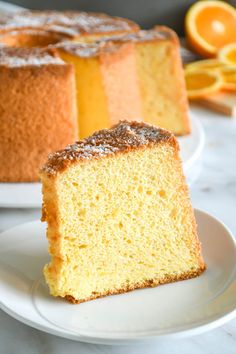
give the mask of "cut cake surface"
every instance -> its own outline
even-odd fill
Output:
[[[155,26],[155,28],[148,30],[141,30],[131,34],[126,34],[113,37],[101,38],[100,41],[113,41],[117,43],[133,43],[135,47],[135,58],[142,106],[141,115],[144,121],[172,131],[175,135],[184,135],[189,134],[191,129],[188,111],[188,103],[184,77],[180,52],[180,47],[177,34],[169,28],[164,26]]]
[[[141,119],[142,115],[141,107],[140,94],[138,84],[138,79],[136,69],[134,44],[132,42],[128,43],[100,42],[102,43],[77,43],[68,41],[57,45],[51,50],[55,52],[66,62],[74,65],[76,77],[78,114],[78,121],[80,138],[84,138],[101,129],[108,128],[117,123],[125,116],[127,120]]]
[[[73,302],[78,303],[107,295],[120,293],[143,287],[155,286],[173,281],[195,277],[206,268],[201,255],[201,247],[197,236],[195,219],[183,173],[178,151],[178,144],[174,136],[169,132],[144,123],[123,121],[112,128],[100,131],[87,138],[51,155],[41,171],[43,187],[43,218],[48,224],[47,234],[52,262],[45,266],[44,273],[52,295],[64,297]]]
[[[190,120],[188,114],[188,104],[178,38],[175,32],[165,26],[157,26],[153,29],[137,31],[133,33],[104,37],[93,43],[82,43],[67,41],[51,47],[63,60],[74,65],[76,74],[78,115],[80,138],[87,137],[95,131],[100,129],[107,128],[115,124],[125,116],[127,120],[139,119],[172,131],[175,135],[184,135],[190,133]]]

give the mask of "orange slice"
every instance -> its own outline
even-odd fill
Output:
[[[186,71],[199,70],[210,70],[208,69],[214,70],[218,70],[224,67],[226,67],[227,64],[224,62],[218,59],[209,59],[205,60],[202,60],[196,61],[186,65],[185,68]]]
[[[219,60],[223,61],[228,64],[232,65],[236,65],[236,43],[235,43],[232,43],[224,47],[218,52],[218,56]],[[235,37],[235,41],[236,42],[236,38]]]
[[[185,20],[186,36],[189,43],[195,51],[204,57],[214,57],[220,48],[230,43],[236,42],[236,12],[235,8],[223,1],[209,0],[199,1],[193,4],[188,11]]]
[[[219,72],[217,71],[213,71],[209,72],[205,70],[201,71],[199,70],[195,70],[197,71],[186,71],[185,74],[185,78],[188,97],[191,99],[196,99],[200,98],[205,97],[219,91],[221,89],[223,81],[221,76]]]
[[[232,67],[226,67],[221,69],[221,75],[223,80],[222,89],[229,91],[236,91],[236,66]]]

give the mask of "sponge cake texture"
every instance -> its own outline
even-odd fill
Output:
[[[195,219],[183,173],[178,151],[178,144],[174,136],[169,132],[144,123],[123,121],[112,128],[100,131],[85,139],[51,155],[41,171],[43,187],[43,218],[48,224],[47,234],[51,259],[50,263],[45,266],[44,273],[52,295],[66,298],[70,301],[77,303],[112,294],[116,294],[139,288],[151,287],[170,282],[191,278],[201,274],[205,267],[201,254],[201,248],[197,235]]]

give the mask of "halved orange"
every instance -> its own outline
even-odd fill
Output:
[[[221,75],[218,71],[209,71],[209,72],[205,70],[201,71],[202,70],[197,70],[195,71],[186,71],[185,74],[185,78],[188,97],[191,99],[196,99],[208,96],[214,93],[219,91],[221,89],[223,81]]]
[[[233,43],[223,47],[218,53],[218,56],[219,60],[223,61],[228,64],[232,65],[236,65],[236,43]],[[236,42],[236,37],[235,40]]]
[[[232,67],[226,67],[221,69],[221,75],[223,80],[222,89],[229,91],[236,91],[236,66]]]
[[[236,42],[236,11],[234,7],[222,1],[214,0],[206,0],[204,1],[199,1],[193,4],[188,11],[185,20],[186,36],[189,43],[195,51],[204,57],[214,57],[220,48],[230,43]]]
[[[226,66],[227,64],[219,59],[207,59],[205,60],[201,60],[190,63],[185,66],[185,70],[187,71],[198,70],[218,70]]]

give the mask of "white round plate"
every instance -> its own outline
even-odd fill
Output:
[[[42,204],[41,189],[41,183],[0,183],[0,207],[15,208],[40,208]],[[200,156],[203,148],[205,139],[204,136],[204,132],[201,124],[194,114],[191,113],[192,129],[192,133],[187,136],[179,137],[178,139],[180,146],[180,151],[183,163],[183,167],[189,184],[191,184],[195,177],[193,178],[191,171],[193,166]],[[193,175],[196,176],[196,172],[193,172]]]
[[[180,154],[182,159],[184,171],[187,177],[187,179],[190,171],[190,170],[199,158],[201,155],[204,146],[205,140],[205,134],[202,125],[199,120],[194,113],[190,112],[191,119],[192,131],[190,135],[189,135],[178,137],[178,141],[180,146]]]
[[[0,183],[0,207],[11,208],[41,208],[42,202],[41,183]]]
[[[164,337],[181,337],[198,334],[216,327],[233,318],[236,314],[236,244],[229,230],[219,221],[202,211],[194,210],[197,219],[199,236],[202,243],[204,257],[208,269],[199,277],[192,279],[164,285],[155,288],[138,290],[126,294],[111,296],[77,305],[73,305],[65,300],[51,297],[43,280],[42,271],[44,264],[48,261],[47,250],[47,243],[45,235],[45,225],[38,221],[22,225],[7,231],[0,235],[0,298],[1,308],[11,316],[33,327],[52,334],[80,341],[95,343],[114,344],[132,343],[140,340]]]

